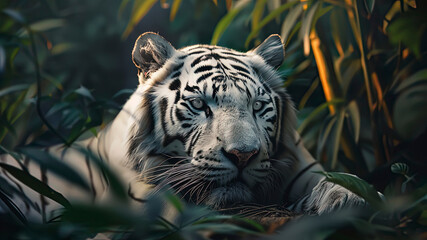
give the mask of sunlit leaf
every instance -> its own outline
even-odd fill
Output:
[[[301,14],[303,10],[303,3],[299,4],[290,10],[282,24],[281,32],[281,36],[284,42],[288,42],[289,40],[289,35],[292,29],[296,27],[295,24],[297,20]]]
[[[64,42],[54,45],[50,51],[51,51],[52,55],[56,55],[66,53],[66,52],[74,49],[78,47],[77,46],[71,43]]]
[[[266,0],[256,0],[256,1],[252,14],[252,30],[257,28],[257,27],[259,24],[259,22],[262,17],[264,12],[264,8],[266,3]]]
[[[30,23],[29,28],[33,31],[39,32],[46,31],[56,28],[64,26],[64,20],[60,19],[46,19],[39,21],[31,24]]]
[[[357,104],[356,101],[351,101],[348,105],[346,110],[348,114],[351,126],[352,126],[353,133],[354,135],[354,139],[356,143],[359,141],[360,130],[361,124],[361,119],[359,109]]]
[[[81,176],[78,172],[63,162],[62,162],[48,152],[35,148],[25,147],[27,148],[21,148],[20,151],[22,153],[26,156],[38,163],[42,168],[47,170],[68,181],[75,184],[88,191],[90,190],[88,183]]]
[[[153,6],[157,1],[158,0],[135,0],[130,19],[128,24],[125,30],[122,35],[123,39],[127,38],[134,28],[148,12]]]
[[[299,36],[303,41],[304,53],[307,57],[310,51],[310,34],[313,24],[313,19],[318,8],[320,3],[318,2],[317,2],[311,6],[306,15],[303,19],[300,31]]]
[[[237,15],[249,2],[250,1],[240,1],[238,5],[237,3],[236,6],[227,13],[218,23],[215,28],[212,38],[211,43],[212,45],[216,45],[223,34],[232,21]]]
[[[345,173],[335,172],[319,172],[327,178],[325,180],[333,183],[338,184],[347,189],[351,191],[364,199],[372,206],[378,209],[382,209],[382,200],[375,188],[370,184],[363,180],[353,175]]]
[[[45,196],[51,199],[65,207],[69,207],[71,205],[70,204],[66,198],[60,193],[56,191],[43,182],[31,175],[27,172],[13,166],[7,164],[1,163],[0,162],[0,167],[7,171],[8,172],[18,180],[30,188],[44,196]]]
[[[174,20],[177,13],[181,4],[182,0],[174,0],[171,8],[170,17],[170,21],[173,21]]]
[[[264,18],[259,24],[256,29],[252,30],[245,42],[245,47],[248,48],[250,41],[254,38],[255,38],[259,31],[266,25],[282,13],[290,8],[299,2],[300,1],[295,0],[290,2],[289,2],[282,5],[278,8],[273,11]]]

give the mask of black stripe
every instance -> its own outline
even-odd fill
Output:
[[[209,77],[214,73],[210,72],[208,73],[206,73],[202,75],[198,78],[196,82],[199,83]]]
[[[201,134],[201,132],[199,129],[192,137],[190,141],[190,143],[189,147],[187,151],[187,154],[190,155],[193,148],[194,148],[195,144],[198,140]]]
[[[246,69],[237,65],[231,64],[232,67],[237,70],[245,73],[250,74],[250,72]]]
[[[159,106],[160,104],[160,111],[161,123],[163,130],[164,134],[163,143],[162,143],[165,147],[175,140],[181,141],[183,144],[185,141],[185,140],[183,136],[179,135],[174,136],[170,136],[168,133],[168,130],[166,124],[165,115],[166,117],[167,103],[168,103],[167,98],[162,98],[160,101]]]
[[[204,65],[196,69],[194,73],[197,73],[207,71],[212,70],[213,67],[208,65]]]
[[[181,83],[179,79],[175,79],[169,86],[169,89],[173,91],[179,89],[181,85]]]
[[[181,75],[181,71],[178,71],[174,73],[171,77],[172,79],[175,78],[179,77]]]
[[[276,115],[275,115],[271,117],[266,120],[266,122],[271,122],[269,123],[275,124],[276,120]]]
[[[206,55],[203,55],[198,57],[194,60],[193,61],[190,66],[193,67],[202,61],[200,60]]]
[[[186,118],[183,114],[180,109],[176,109],[175,114],[178,120],[181,121],[187,121],[191,120],[190,118]]]
[[[180,93],[179,89],[176,93],[175,100],[174,99],[174,104],[177,104],[180,99]]]
[[[196,91],[200,92],[200,88],[197,86],[190,86],[187,84],[185,88],[185,90],[195,93],[193,92],[197,92]]]
[[[188,55],[192,55],[197,54],[204,53],[207,51],[200,50],[198,51],[196,51],[188,53]]]
[[[179,64],[173,68],[172,72],[178,71],[179,70],[183,67],[184,63],[185,62],[183,62]]]
[[[273,108],[271,107],[267,107],[269,108],[266,108],[263,112],[258,115],[261,117],[262,117],[266,114],[271,111],[273,111]]]

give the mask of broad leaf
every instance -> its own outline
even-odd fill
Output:
[[[382,200],[378,193],[372,185],[361,179],[353,175],[345,173],[335,172],[318,172],[326,177],[325,180],[339,185],[351,191],[364,199],[372,206],[377,209],[381,209],[383,204]]]
[[[237,15],[249,2],[250,1],[242,1],[233,8],[220,20],[216,26],[212,37],[211,44],[214,45],[218,44],[220,38],[232,21]]]
[[[127,26],[125,30],[122,35],[123,39],[127,38],[134,28],[148,12],[153,6],[157,1],[158,0],[135,0],[131,15],[131,17]]]
[[[89,184],[82,178],[78,172],[63,162],[60,161],[49,153],[36,148],[32,148],[28,147],[29,148],[20,148],[20,152],[36,162],[43,168],[70,182],[75,184],[88,191],[90,191]]]
[[[56,191],[43,182],[31,175],[27,172],[13,166],[7,164],[1,163],[0,162],[0,167],[4,169],[17,179],[30,188],[44,196],[45,196],[51,199],[65,207],[69,207],[71,205],[70,204],[66,198],[60,193]]]

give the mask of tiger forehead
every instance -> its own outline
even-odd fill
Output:
[[[251,67],[250,56],[226,48],[211,46],[195,46],[185,50],[185,54],[183,58],[183,62],[179,64],[176,72],[171,74],[172,78],[177,78],[186,82],[183,85],[184,90],[198,94],[207,96],[211,95],[214,99],[220,96],[223,98],[229,98],[236,97],[242,93],[249,98],[257,94],[257,89],[262,85],[259,81],[256,71]]]

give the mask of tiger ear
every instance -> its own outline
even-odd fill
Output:
[[[276,34],[272,34],[274,35],[271,35],[266,39],[256,48],[251,51],[252,52],[260,56],[264,59],[266,63],[274,68],[277,68],[282,64],[284,57],[285,52],[283,46],[282,41],[280,36]]]
[[[172,57],[176,51],[176,50],[169,42],[159,35],[155,33],[151,32],[146,32],[138,37],[135,43],[132,53],[132,59],[134,63],[138,69],[138,73],[143,72],[144,76],[147,77],[152,73],[156,71],[162,67],[168,59]]]

